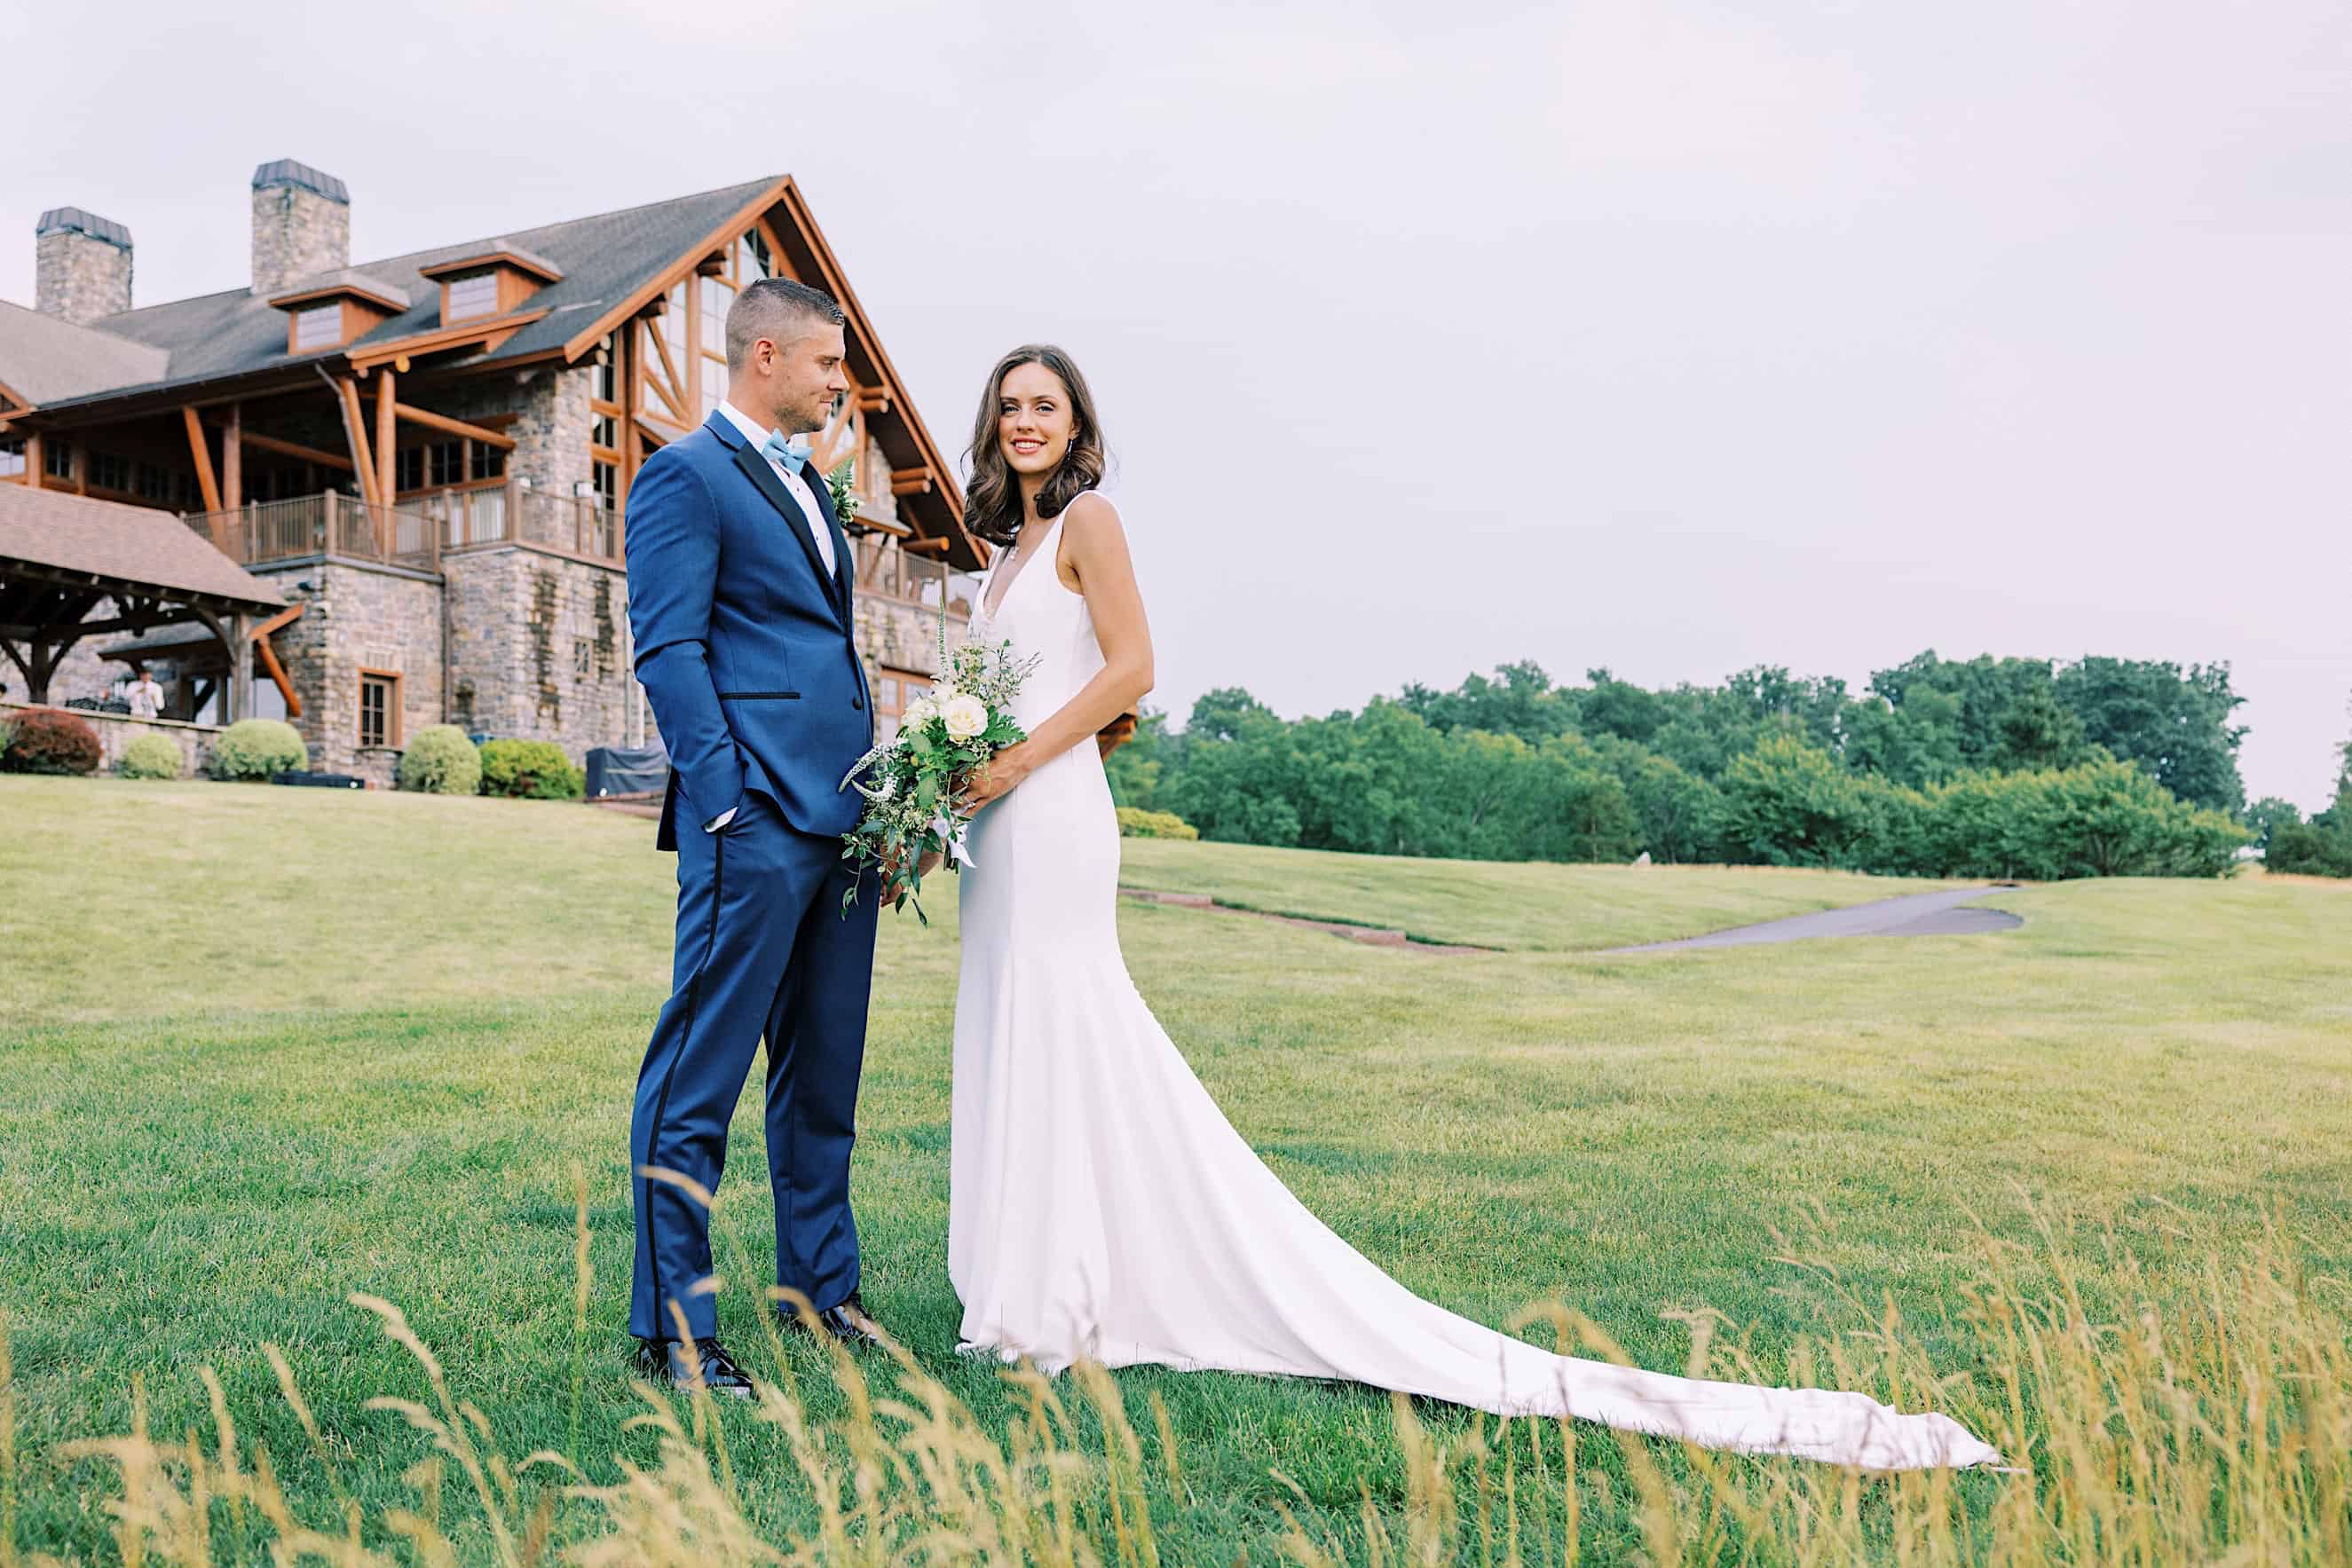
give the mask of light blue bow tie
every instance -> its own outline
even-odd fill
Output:
[[[810,449],[805,441],[796,437],[789,440],[779,432],[771,431],[761,446],[761,455],[772,461],[781,461],[791,474],[798,476],[809,459]]]

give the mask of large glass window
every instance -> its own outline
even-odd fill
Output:
[[[472,444],[471,477],[478,481],[497,478],[504,476],[507,453],[484,442]]]
[[[498,306],[498,277],[495,269],[457,276],[448,279],[446,321],[456,321],[493,313]]]
[[[428,447],[430,485],[436,487],[462,483],[466,477],[463,441],[454,439],[432,443]]]
[[[394,460],[395,488],[403,492],[425,487],[425,451],[421,445],[396,451]]]
[[[52,438],[43,444],[44,473],[50,477],[68,478],[72,476],[73,450],[69,442]]]
[[[295,319],[293,349],[295,352],[307,352],[334,347],[341,341],[341,306],[337,302],[305,308],[298,313]]]
[[[89,484],[91,487],[117,491],[128,491],[131,483],[130,464],[123,458],[115,455],[93,452],[89,456]]]

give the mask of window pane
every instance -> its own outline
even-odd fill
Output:
[[[488,314],[495,310],[497,303],[497,275],[494,270],[459,276],[448,281],[446,319],[453,321]]]
[[[485,444],[476,444],[473,453],[472,478],[479,480],[499,477],[503,476],[506,452]]]
[[[26,467],[25,443],[21,437],[0,437],[0,476],[12,476],[21,475]]]
[[[735,290],[722,280],[706,277],[700,284],[700,297],[702,312],[701,344],[706,352],[725,355],[725,319],[735,298]]]
[[[304,309],[296,316],[294,348],[298,353],[335,346],[340,341],[341,309],[340,304],[331,303]]]

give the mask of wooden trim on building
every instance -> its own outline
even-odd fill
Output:
[[[766,188],[667,267],[628,294],[583,329],[566,341],[563,351],[567,360],[574,361],[622,322],[633,319],[653,298],[667,296],[668,290],[712,252],[751,228],[793,184],[788,175]]]
[[[192,405],[183,405],[184,421],[202,500],[208,514],[219,513],[223,508],[209,447],[209,442],[196,409]]]
[[[515,331],[550,315],[549,308],[476,319],[354,350],[348,357],[354,371],[364,376],[379,365],[390,363],[404,356],[432,352],[494,338],[502,342]],[[499,366],[502,370],[515,368],[511,362]]]
[[[473,423],[404,403],[394,402],[392,411],[398,420],[450,434],[457,435],[492,446],[503,452],[511,452],[518,445],[515,439],[482,424]],[[388,370],[383,372],[384,394],[388,395],[393,372]],[[506,414],[504,419],[510,423],[514,416]]]

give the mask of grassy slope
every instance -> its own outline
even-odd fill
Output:
[[[620,1157],[637,1056],[667,977],[668,870],[645,823],[562,806],[0,779],[0,1305],[9,1312],[21,1393],[25,1545],[99,1552],[103,1529],[60,1483],[58,1442],[129,1426],[131,1375],[143,1375],[160,1433],[203,1419],[196,1364],[219,1367],[240,1420],[317,1504],[328,1495],[257,1347],[284,1345],[319,1412],[343,1484],[377,1509],[421,1447],[365,1397],[417,1390],[415,1372],[342,1297],[356,1289],[398,1301],[513,1451],[571,1444],[571,1166],[590,1175],[597,1288],[577,1453],[647,1457],[616,1362],[631,1231]],[[1122,935],[1136,979],[1232,1117],[1308,1205],[1412,1288],[1487,1322],[1556,1289],[1658,1367],[1680,1366],[1688,1333],[1665,1312],[1706,1304],[1730,1314],[1775,1371],[1799,1337],[1850,1326],[1821,1284],[1771,1260],[1814,1202],[1831,1222],[1797,1243],[1866,1302],[1890,1298],[1957,1366],[1969,1359],[1955,1314],[1973,1211],[2001,1235],[2027,1233],[2026,1193],[2115,1218],[2129,1249],[2183,1221],[2243,1234],[2274,1198],[2326,1270],[2352,1268],[2352,900],[2331,887],[2117,882],[2000,894],[2029,924],[2011,936],[1613,958],[1524,953],[1449,958],[1364,949],[1316,934],[1170,908],[1123,908]],[[955,962],[952,898],[929,929],[886,921],[856,1170],[871,1302],[984,1416],[1008,1408],[993,1376],[948,1355],[959,1311],[944,1273],[948,1043]],[[1367,1390],[1139,1372],[1121,1381],[1169,1401],[1192,1498],[1165,1504],[1185,1561],[1268,1552],[1281,1468],[1334,1520],[1356,1512],[1359,1476],[1396,1495],[1387,1406]],[[756,1119],[746,1109],[720,1223],[726,1331],[748,1343],[769,1240]],[[1714,873],[1650,873],[1641,890],[1680,911],[1616,932],[1531,901],[1517,867],[1475,867],[1579,945],[1676,934],[1775,911],[1726,908]],[[753,1511],[790,1521],[806,1504],[771,1432],[730,1423]],[[1765,899],[1790,896],[1772,873],[1725,873]],[[1297,888],[1319,900],[1322,868],[1301,857]],[[1353,914],[1366,888],[1328,894]]]
[[[1736,867],[1673,868],[1467,862],[1360,855],[1218,843],[1126,840],[1122,880],[1127,885],[1165,892],[1209,894],[1242,908],[1400,927],[1415,937],[1522,951],[1576,951],[1672,939],[1741,925],[1955,884],[1865,876],[1838,872]]]

